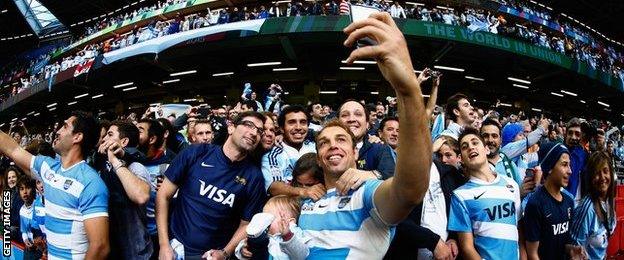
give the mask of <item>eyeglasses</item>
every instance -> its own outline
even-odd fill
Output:
[[[244,120],[240,122],[236,125],[242,125],[249,129],[249,130],[256,131],[258,135],[263,135],[265,130],[264,128],[256,126],[253,122],[246,120]]]

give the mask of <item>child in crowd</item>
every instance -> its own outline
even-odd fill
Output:
[[[305,259],[309,253],[309,249],[306,243],[310,240],[303,233],[296,223],[300,213],[300,204],[297,198],[284,195],[278,195],[269,199],[263,208],[263,212],[255,215],[252,219],[247,228],[248,235],[257,235],[249,232],[253,230],[261,230],[253,233],[261,233],[268,230],[269,239],[268,252],[273,259],[283,260],[292,259]],[[246,245],[246,239],[240,242],[235,251],[236,256],[240,259],[247,259],[251,257],[247,248],[243,249]]]
[[[47,243],[45,237],[46,233],[45,224],[45,209],[44,186],[42,180],[36,180],[36,189],[37,193],[36,198],[33,203],[34,210],[33,215],[34,228],[40,230],[43,235],[34,239],[34,245],[38,250],[42,252],[43,257],[47,257]]]
[[[306,153],[299,158],[295,164],[292,174],[293,179],[291,185],[297,187],[310,187],[320,183],[324,183],[324,179],[322,170],[317,162],[317,153]]]
[[[34,180],[24,174],[18,180],[17,185],[20,197],[24,203],[20,209],[20,230],[23,241],[26,247],[24,253],[24,259],[40,259],[43,253],[34,246],[34,240],[40,237],[41,233],[38,228],[38,226],[33,220],[34,201],[36,192],[36,185]]]

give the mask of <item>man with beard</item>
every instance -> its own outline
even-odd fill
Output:
[[[229,137],[223,146],[204,144],[194,145],[188,148],[176,157],[167,171],[157,196],[157,214],[159,242],[161,247],[159,259],[173,259],[176,254],[180,257],[191,258],[227,259],[233,253],[236,246],[246,235],[246,228],[253,215],[261,211],[266,198],[260,171],[247,156],[253,151],[259,143],[264,130],[265,117],[260,113],[249,111],[240,114],[228,128]],[[169,218],[170,202],[177,190],[177,201],[171,210],[171,218]],[[172,244],[181,244],[184,252],[178,250],[174,253]]]
[[[574,196],[576,206],[581,199],[581,184],[583,177],[581,176],[581,172],[584,168],[588,154],[580,144],[582,134],[581,127],[581,121],[577,118],[572,118],[566,125],[565,145],[569,152],[572,171],[570,177],[569,184],[565,189]]]
[[[315,144],[311,141],[305,140],[308,133],[308,117],[303,107],[299,106],[289,106],[283,109],[278,119],[278,125],[283,132],[284,139],[280,146],[275,146],[267,153],[262,157],[262,170],[265,181],[265,187],[271,196],[282,195],[289,195],[300,196],[307,198],[319,199],[325,193],[322,183],[308,188],[296,187],[291,186],[292,174],[296,161],[304,154],[311,152],[315,152]]]
[[[44,156],[34,156],[23,149],[8,135],[0,130],[0,152],[13,160],[19,168],[26,169],[29,176],[42,180],[46,191],[46,212],[54,212],[50,207],[54,207],[56,214],[47,214],[45,222],[48,246],[48,256],[52,258],[105,259],[109,251],[108,190],[96,171],[85,162],[85,158],[98,141],[98,125],[93,117],[83,112],[73,112],[56,133],[56,137],[53,143],[54,151],[60,155],[60,160]]]

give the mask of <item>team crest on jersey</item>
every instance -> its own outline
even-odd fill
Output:
[[[338,206],[338,209],[340,209],[344,208],[347,204],[348,203],[349,203],[351,199],[350,195],[349,197],[345,197],[340,199]]]
[[[508,184],[507,183],[506,188],[508,188],[512,194],[513,193],[514,193],[515,190],[513,186],[514,185]]]
[[[240,176],[236,176],[235,178],[235,182],[244,186],[247,184],[247,180],[244,178]]]
[[[66,180],[63,186],[63,187],[66,191],[73,183],[73,181],[71,180]]]
[[[304,203],[301,208],[301,211],[312,211],[314,207],[314,204],[312,203]]]
[[[48,181],[52,181],[53,177],[54,179],[54,174],[50,173],[51,174],[47,174],[45,177]]]

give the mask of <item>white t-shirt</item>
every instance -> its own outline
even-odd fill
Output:
[[[440,174],[436,166],[432,163],[430,171],[429,187],[423,199],[423,205],[421,217],[421,226],[430,230],[439,235],[441,240],[445,241],[448,237],[447,224],[448,220],[447,219],[445,199],[441,185],[440,178]],[[420,259],[424,257],[424,259],[429,259],[434,256],[427,248],[419,249],[418,255]]]

